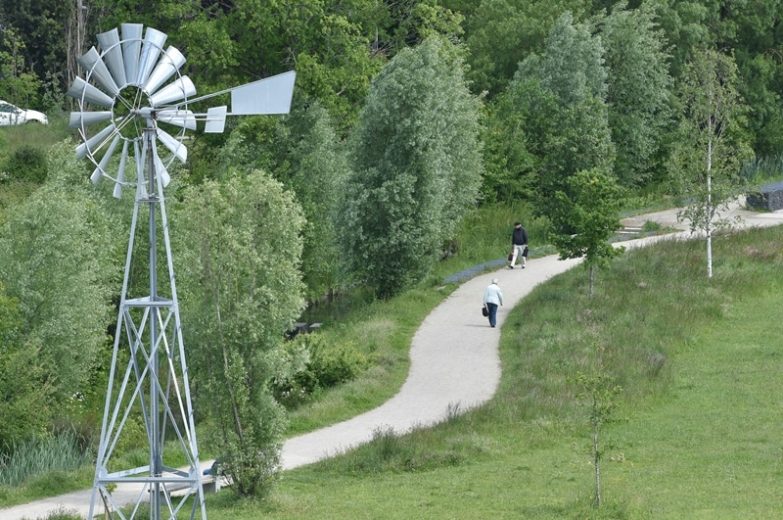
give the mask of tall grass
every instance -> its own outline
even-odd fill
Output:
[[[783,154],[779,154],[774,156],[758,157],[745,163],[740,170],[741,177],[745,179],[751,184],[758,185],[783,180]]]
[[[0,485],[11,486],[17,486],[27,481],[33,477],[52,472],[59,472],[77,469],[91,460],[91,454],[80,449],[78,440],[74,434],[66,431],[58,434],[29,440],[12,447],[9,455],[0,456]]]

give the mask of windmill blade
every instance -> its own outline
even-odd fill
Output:
[[[156,64],[162,48],[167,38],[166,34],[149,26],[146,31],[142,47],[138,73],[136,80],[136,85],[141,86],[145,84],[150,73]]]
[[[117,129],[113,123],[108,126],[92,137],[76,147],[76,156],[80,159],[86,155],[88,151],[93,155],[100,147],[100,145]]]
[[[196,116],[191,110],[180,110],[171,109],[167,110],[162,110],[157,113],[157,121],[167,123],[191,130],[196,130]]]
[[[97,35],[97,39],[101,48],[105,62],[117,86],[122,89],[127,83],[118,29],[115,28],[111,30]]]
[[[72,85],[67,92],[68,95],[76,99],[80,102],[83,100],[91,104],[110,108],[114,105],[114,100],[106,94],[77,76]]]
[[[69,128],[80,128],[84,125],[87,126],[112,119],[112,111],[99,111],[97,112],[71,112],[69,120]]]
[[[162,85],[172,77],[184,64],[186,60],[183,54],[176,47],[169,46],[157,65],[150,75],[143,87],[144,92],[148,94],[152,94]]]
[[[97,184],[102,178],[110,160],[113,155],[117,145],[119,142],[121,137],[118,133],[114,138],[109,146],[108,150],[106,152],[100,162],[91,175],[90,179],[93,184]]]
[[[187,149],[183,143],[163,130],[157,127],[157,137],[161,142],[180,162],[185,163],[187,158]]]
[[[80,65],[86,70],[89,78],[93,79],[103,87],[111,95],[116,96],[120,90],[95,47],[93,47],[77,59]]]
[[[288,114],[290,109],[296,73],[295,70],[266,78],[231,89],[231,115]]]
[[[143,28],[143,24],[137,24],[121,23],[122,43],[122,50],[126,81],[129,84],[134,84],[138,74],[139,58],[141,47],[141,40]]]
[[[117,175],[116,181],[113,192],[113,197],[117,199],[121,198],[123,184],[125,181],[125,171],[127,163],[128,155],[129,141],[125,140],[124,142]]]
[[[159,156],[157,152],[157,148],[153,143],[152,149],[153,155],[153,159],[155,172],[161,180],[163,187],[167,187],[171,179],[169,174],[167,170]]]
[[[195,95],[196,91],[195,86],[188,76],[184,76],[171,83],[157,92],[153,95],[149,97],[149,102],[152,107],[157,107],[169,104],[191,96]]]
[[[227,107],[224,106],[210,108],[208,109],[206,123],[204,131],[206,133],[222,133],[224,130],[227,111]]]

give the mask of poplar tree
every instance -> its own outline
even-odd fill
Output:
[[[359,281],[367,283],[382,297],[389,297],[406,286],[422,279],[437,259],[446,240],[452,238],[463,215],[476,201],[482,171],[479,138],[479,101],[469,93],[463,74],[463,61],[457,48],[448,42],[437,38],[430,38],[416,48],[402,50],[374,81],[351,142],[354,171],[346,186],[342,217],[343,242],[349,264]]]

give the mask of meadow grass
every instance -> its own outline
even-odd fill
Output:
[[[498,394],[488,405],[430,430],[419,431],[395,440],[381,431],[374,442],[337,458],[286,473],[268,500],[238,500],[230,491],[209,498],[210,519],[292,518],[639,518],[779,518],[782,489],[777,483],[783,471],[780,436],[776,435],[782,417],[774,396],[781,394],[781,355],[777,339],[783,331],[780,318],[783,228],[716,237],[715,278],[707,281],[702,242],[671,242],[625,254],[599,276],[599,289],[592,300],[586,296],[585,275],[577,268],[536,289],[510,316],[503,329],[501,348],[503,374]],[[613,421],[605,426],[603,450],[604,506],[592,508],[593,477],[590,452],[589,404],[579,397],[576,375],[595,369],[599,353],[602,369],[622,387]]]

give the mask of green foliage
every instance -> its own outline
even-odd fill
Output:
[[[25,145],[15,149],[4,165],[0,168],[8,174],[12,180],[17,181],[30,182],[40,184],[46,179],[47,171],[46,153],[37,146],[29,145]]]
[[[351,268],[362,282],[369,284],[380,295],[386,297],[421,279],[432,266],[444,241],[452,237],[464,213],[475,203],[481,174],[480,149],[478,138],[478,101],[469,94],[462,72],[462,61],[456,48],[443,40],[429,39],[414,50],[406,50],[397,55],[375,80],[352,141],[354,171],[347,185],[343,214],[343,240]]]
[[[13,27],[4,24],[3,5],[7,2],[0,2],[0,23],[3,27],[0,31],[0,81],[0,99],[19,104],[37,106],[37,96],[40,85],[40,77],[31,72],[26,66],[29,61],[29,53],[23,37],[18,30]]]
[[[368,359],[353,343],[334,344],[328,343],[325,337],[318,334],[299,335],[292,341],[286,343],[284,349],[286,358],[284,362],[286,369],[279,371],[272,381],[272,388],[276,398],[288,407],[294,407],[307,400],[320,390],[329,388],[351,380],[368,366]]]
[[[606,49],[606,64],[608,71],[608,87],[609,123],[617,153],[615,164],[615,175],[624,186],[643,186],[649,183],[661,169],[660,161],[665,138],[670,129],[672,120],[671,99],[672,79],[669,74],[667,44],[662,31],[655,25],[653,12],[646,5],[633,11],[619,3],[603,21],[601,28],[601,37]]]
[[[307,105],[295,107],[289,117],[281,119],[271,130],[260,121],[249,121],[240,125],[232,134],[223,151],[227,167],[248,169],[259,168],[273,173],[274,177],[294,193],[304,212],[307,223],[303,229],[304,247],[301,267],[309,301],[316,301],[338,291],[344,284],[336,226],[339,197],[343,183],[348,173],[347,159],[326,110],[315,102]]]
[[[473,84],[474,93],[486,90],[491,94],[496,94],[503,90],[514,75],[520,61],[530,53],[540,51],[545,37],[563,11],[572,11],[578,19],[586,12],[589,2],[582,0],[538,0],[523,2],[508,0],[483,0],[479,8],[472,12],[466,19],[466,43],[471,52],[469,60],[470,68],[469,77]]]
[[[109,264],[112,251],[111,227],[111,214],[104,214],[88,194],[78,193],[81,187],[69,188],[59,184],[62,178],[82,171],[75,164],[70,147],[58,147],[50,154],[50,180],[12,212],[0,233],[0,279],[5,285],[7,294],[17,302],[21,326],[8,353],[8,363],[22,362],[29,354],[20,351],[36,352],[38,357],[29,372],[50,405],[69,399],[78,392],[87,392],[86,383],[99,349],[105,342],[109,311],[109,288],[117,268]],[[42,411],[27,409],[27,414],[46,413]],[[63,160],[65,153],[70,159]]]
[[[591,34],[588,25],[574,23],[571,13],[565,13],[557,21],[547,38],[545,48],[541,55],[531,54],[520,65],[514,79],[501,101],[504,112],[515,111],[520,119],[514,128],[525,128],[523,138],[527,152],[534,158],[532,162],[534,178],[523,181],[536,185],[538,211],[543,215],[550,214],[553,194],[564,189],[569,177],[578,171],[598,167],[611,169],[614,153],[608,121],[607,92],[607,74],[603,61],[603,48],[600,38]],[[505,139],[517,139],[518,135],[511,133]]]
[[[303,308],[303,285],[297,268],[302,249],[301,232],[303,216],[291,193],[263,172],[257,171],[243,177],[233,176],[220,183],[212,181],[186,189],[173,217],[176,258],[185,333],[190,347],[189,358],[198,407],[208,413],[213,427],[210,436],[214,449],[220,456],[239,493],[246,495],[267,492],[278,470],[280,441],[284,425],[283,411],[268,392],[268,382],[273,378],[271,356],[288,328]]]
[[[690,222],[691,229],[709,231],[717,211],[739,193],[743,185],[743,180],[740,175],[740,167],[751,155],[743,128],[745,108],[736,87],[738,79],[736,66],[732,57],[710,49],[696,51],[686,66],[679,91],[682,113],[677,141],[670,159],[669,169],[677,185],[678,193],[690,201],[683,214]]]
[[[618,255],[622,250],[613,247],[609,242],[610,236],[620,227],[618,214],[622,192],[613,177],[600,169],[579,171],[568,180],[567,191],[559,191],[554,194],[550,212],[551,228],[550,239],[557,248],[561,258],[576,258],[584,256],[586,264],[590,272],[590,283],[589,290],[592,295],[594,268],[604,264],[610,259]]]

